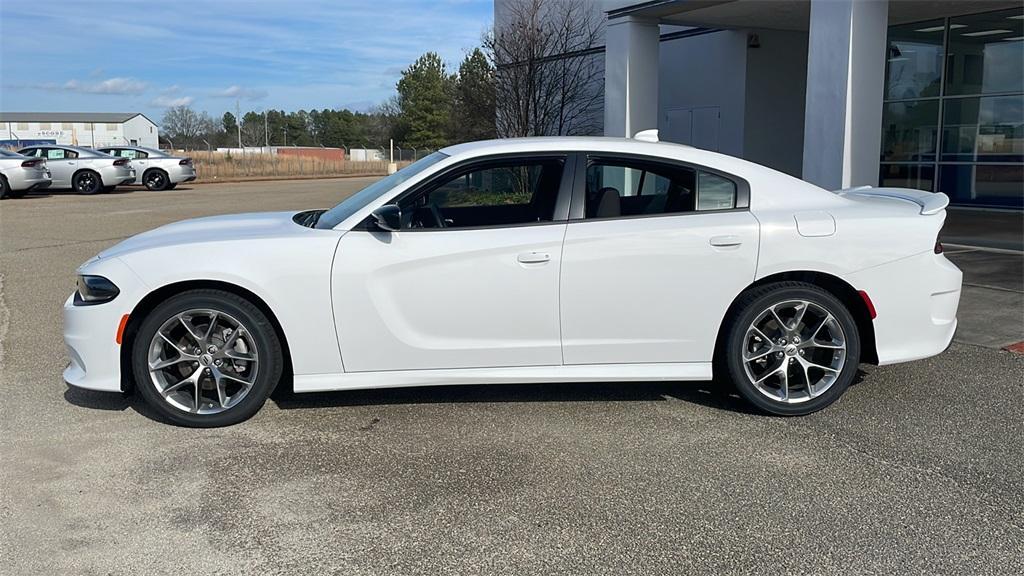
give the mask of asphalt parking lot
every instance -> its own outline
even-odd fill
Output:
[[[326,207],[368,182],[364,179],[204,185],[164,192],[136,191],[91,197],[54,194],[0,203],[0,447],[2,451],[0,574],[708,574],[1021,574],[1024,547],[1024,356],[961,341],[934,359],[890,367],[864,366],[860,379],[834,407],[807,418],[761,417],[707,383],[458,387],[280,396],[247,423],[226,429],[186,430],[155,422],[137,398],[68,389],[60,377],[66,361],[61,335],[60,305],[73,289],[75,266],[125,236],[182,218],[239,211]]]

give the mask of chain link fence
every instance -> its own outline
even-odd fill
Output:
[[[188,151],[183,154],[192,159],[197,172],[197,182],[213,182],[226,180],[323,178],[356,175],[387,175],[388,161],[356,161],[264,153],[229,154],[204,151]],[[399,169],[410,163],[415,156],[410,154],[408,160],[400,160],[396,153],[396,161]]]

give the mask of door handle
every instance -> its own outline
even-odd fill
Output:
[[[550,254],[542,252],[526,252],[524,253],[520,253],[517,257],[518,262],[524,264],[544,263],[550,261]]]
[[[717,247],[724,247],[737,246],[742,244],[742,239],[736,235],[720,235],[711,237],[709,241],[710,245]]]

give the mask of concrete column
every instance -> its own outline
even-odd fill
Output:
[[[803,178],[828,190],[861,185],[877,185],[878,179],[888,18],[888,0],[811,0],[803,158]]]
[[[658,127],[658,78],[659,56],[659,27],[657,21],[627,17],[610,19],[606,31],[604,133],[608,136],[630,137],[639,131]]]

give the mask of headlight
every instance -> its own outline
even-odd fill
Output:
[[[119,294],[119,289],[109,280],[101,276],[83,275],[79,275],[77,281],[77,291],[75,295],[74,304],[79,306],[99,304],[111,301]]]

